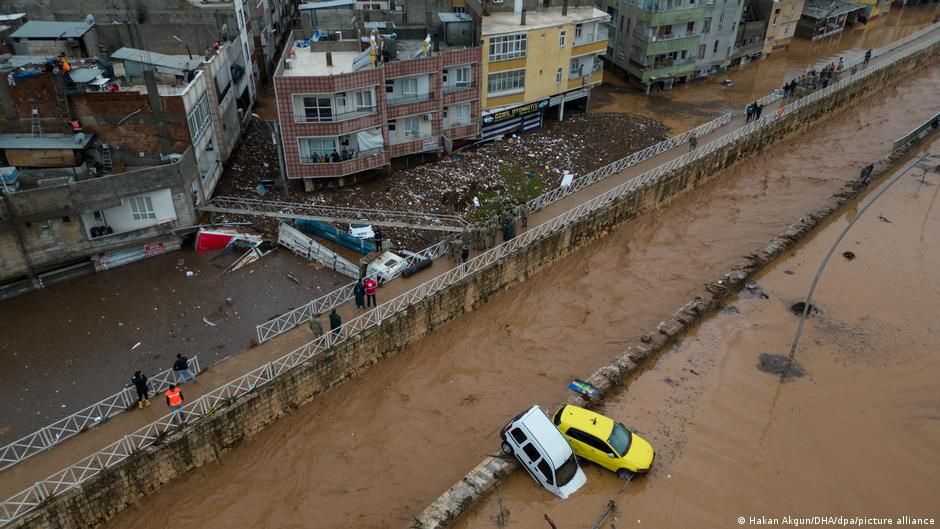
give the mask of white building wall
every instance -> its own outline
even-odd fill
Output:
[[[152,205],[155,218],[151,219],[135,219],[131,203],[132,197],[123,198],[121,205],[106,209],[101,211],[101,220],[95,219],[94,212],[82,213],[82,219],[87,238],[91,239],[90,228],[98,226],[110,226],[115,234],[119,234],[142,229],[177,220],[177,216],[170,188],[160,190],[142,194],[135,197],[149,197]]]

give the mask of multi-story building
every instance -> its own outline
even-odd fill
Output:
[[[786,49],[796,33],[796,26],[800,19],[803,10],[804,0],[756,0],[753,5],[755,10],[759,12],[761,18],[767,21],[765,37],[762,48],[762,56],[766,58],[776,51]]]
[[[516,0],[513,11],[495,11],[475,13],[481,20],[483,81],[481,88],[483,115],[482,137],[485,138],[510,132],[531,130],[539,127],[548,111],[563,120],[565,104],[570,101],[585,105],[591,89],[601,83],[603,76],[602,56],[607,50],[609,14],[592,7],[535,7],[531,11],[526,9],[522,0]]]
[[[892,4],[892,0],[853,0],[854,3],[866,6],[865,11],[861,12],[861,16],[871,19],[888,13]]]
[[[842,32],[847,24],[853,23],[866,10],[866,6],[840,0],[825,1],[821,0],[806,0],[796,28],[796,35],[813,41],[822,39]]]
[[[704,0],[704,6],[705,10],[701,37],[696,58],[696,66],[699,76],[704,76],[721,71],[730,66],[738,35],[738,31],[745,0]]]
[[[353,183],[363,174],[389,168],[392,158],[422,154],[439,155],[447,144],[480,135],[480,48],[459,45],[449,49],[445,43],[410,39],[400,30],[397,39],[374,35],[375,47],[363,51],[355,33],[347,31],[348,39],[312,41],[299,32],[291,46],[287,47],[274,75],[274,81],[286,174],[288,180],[303,181],[308,191],[319,185]],[[423,29],[413,36],[428,34]]]

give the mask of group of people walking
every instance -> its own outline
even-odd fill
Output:
[[[185,422],[185,415],[183,411],[184,399],[183,393],[177,384],[182,384],[188,381],[195,383],[197,378],[189,365],[189,359],[181,354],[177,354],[173,366],[176,383],[171,383],[168,389],[163,393],[171,413],[171,420],[179,424]],[[131,382],[137,393],[137,403],[138,409],[151,406],[150,395],[151,388],[148,377],[139,370],[132,375]]]

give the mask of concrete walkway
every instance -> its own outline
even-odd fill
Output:
[[[0,498],[8,498],[76,461],[165,415],[168,411],[161,395],[155,397],[151,407],[118,415],[113,419],[0,473]],[[184,394],[189,401],[295,349],[312,340],[314,336],[306,326],[301,326],[261,345],[232,355],[206,369],[195,384],[188,384],[183,387]],[[680,145],[671,150],[640,163],[591,186],[574,193],[531,215],[528,227],[533,228],[586,201],[641,174],[688,152],[688,145]],[[399,278],[383,286],[378,293],[378,302],[386,301],[449,270],[454,264],[445,257],[437,260],[429,269],[409,278]],[[698,140],[699,148],[745,124],[743,110],[734,115],[731,123]],[[354,318],[359,313],[351,301],[337,308],[344,321]],[[764,107],[765,116],[781,106],[779,102]],[[329,327],[325,315],[321,318],[324,329]]]

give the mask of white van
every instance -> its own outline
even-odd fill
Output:
[[[522,465],[537,482],[551,492],[564,499],[578,490],[586,481],[586,476],[578,465],[576,458],[569,444],[540,407],[536,405],[511,420],[499,433],[502,440],[501,448],[504,453],[515,455]]]

